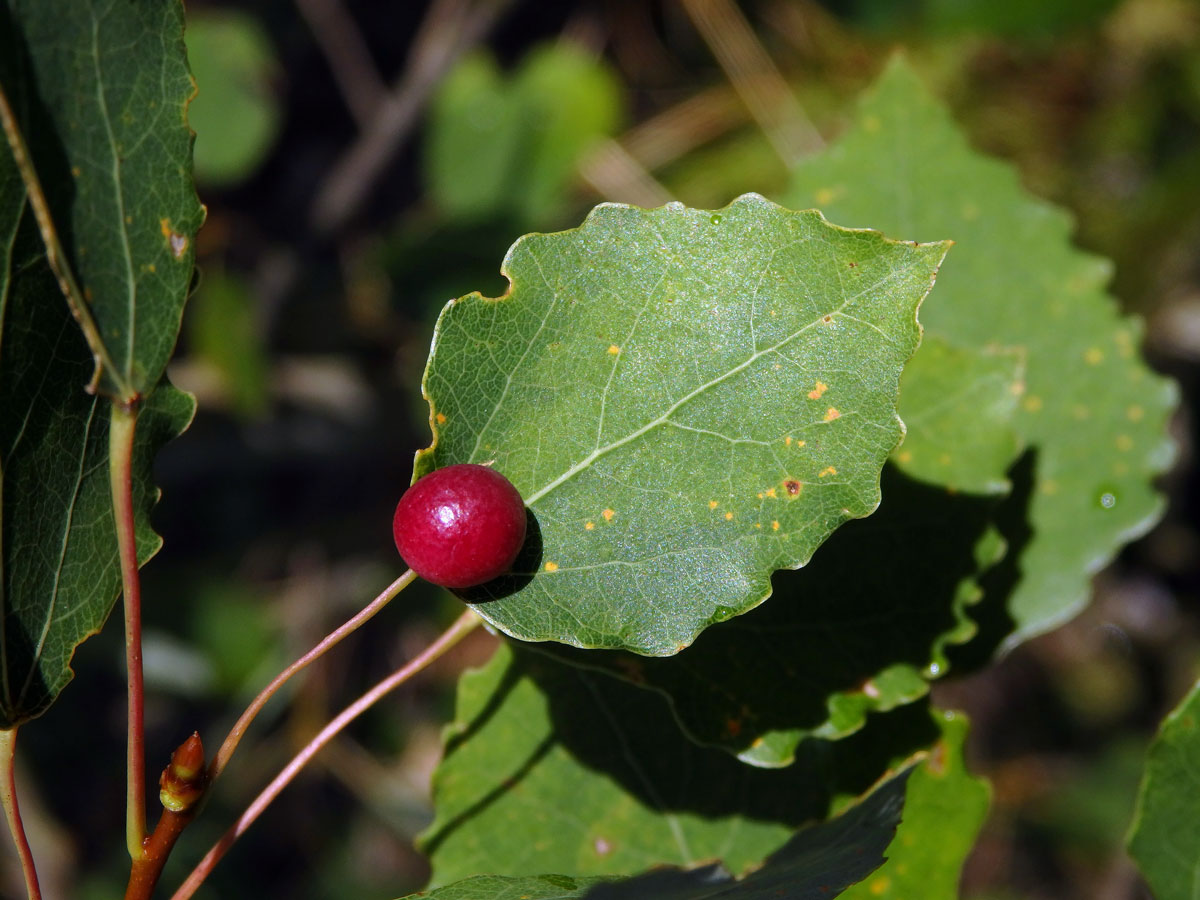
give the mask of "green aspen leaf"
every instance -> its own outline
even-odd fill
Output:
[[[194,236],[204,216],[192,182],[191,133],[187,125],[187,105],[195,87],[188,72],[183,39],[183,9],[179,0],[125,0],[119,3],[81,3],[74,0],[12,0],[0,10],[0,85],[14,110],[49,205],[54,224],[96,327],[96,339],[112,364],[100,367],[98,389],[121,399],[148,394],[157,386],[174,347],[193,270]]]
[[[902,822],[886,852],[887,862],[866,880],[841,895],[849,900],[906,900],[917,897],[927,900],[955,900],[959,897],[958,884],[962,868],[986,817],[990,803],[990,789],[986,781],[971,775],[966,769],[963,752],[968,726],[967,718],[960,713],[934,711],[943,734],[925,760],[909,777]]]
[[[863,738],[832,744],[812,742],[803,748],[803,764],[771,771],[744,765],[726,753],[700,747],[678,732],[659,697],[610,677],[560,663],[525,646],[504,644],[484,668],[465,674],[460,682],[455,721],[446,730],[446,754],[433,779],[436,817],[420,843],[431,858],[435,888],[481,873],[517,877],[564,871],[580,877],[635,874],[657,864],[689,867],[719,859],[736,876],[777,849],[802,824],[827,817],[834,794],[861,794],[886,771],[900,772],[938,736],[927,712],[914,705]],[[854,761],[856,771],[841,770],[839,761]]]
[[[1197,683],[1178,707],[1167,716],[1149,752],[1128,842],[1129,851],[1158,900],[1190,900],[1200,895],[1200,833],[1195,826],[1200,817],[1200,683]]]
[[[977,578],[1000,560],[1004,545],[990,524],[996,501],[917,482],[889,466],[883,472],[881,508],[869,518],[847,524],[829,539],[802,571],[775,573],[772,601],[741,617],[709,628],[683,655],[649,660],[620,652],[554,648],[554,656],[579,667],[606,672],[639,687],[664,694],[683,731],[698,743],[726,749],[752,765],[772,767],[791,765],[800,742],[809,737],[837,740],[860,731],[869,713],[886,711],[926,696],[929,681],[947,672],[946,646],[968,640],[976,631],[965,610],[981,595]]]
[[[431,406],[432,446],[417,455],[414,477],[455,462],[491,463],[517,486],[532,513],[531,539],[512,576],[464,594],[486,620],[513,637],[666,656],[685,648],[705,626],[746,612],[769,596],[771,570],[802,566],[835,527],[876,509],[880,468],[903,432],[895,411],[900,371],[920,340],[916,313],[948,245],[898,243],[875,232],[838,229],[815,212],[792,212],[749,194],[716,213],[672,204],[656,210],[602,204],[576,231],[524,237],[511,248],[502,269],[511,289],[497,300],[474,294],[449,303],[438,321],[423,387]]]
[[[411,897],[435,900],[662,900],[774,900],[782,896],[797,900],[822,900],[840,895],[844,888],[859,881],[883,863],[883,851],[893,837],[900,820],[909,772],[893,777],[864,800],[836,818],[804,828],[742,880],[736,880],[719,863],[688,870],[660,868],[629,878],[580,878],[558,875],[524,877],[478,876]]]
[[[899,468],[918,480],[973,494],[1007,494],[1011,486],[1006,472],[1019,453],[1019,439],[1013,427],[1019,392],[1024,386],[1023,355],[1018,351],[958,348],[935,336],[924,339],[921,349],[905,369],[901,383],[900,415],[908,428],[904,442],[892,455]]]
[[[1025,353],[1026,381],[1014,422],[1021,444],[1032,449],[1036,476],[1026,517],[1032,533],[1021,550],[1020,576],[1006,601],[1013,626],[1010,645],[1071,618],[1087,600],[1089,578],[1125,542],[1144,532],[1160,515],[1164,504],[1151,482],[1172,460],[1173,450],[1164,426],[1177,397],[1174,384],[1150,372],[1138,354],[1140,323],[1121,316],[1103,289],[1111,271],[1108,262],[1072,248],[1068,215],[1023,191],[1013,168],[974,152],[942,107],[901,59],[895,60],[862,103],[853,127],[822,155],[799,165],[785,201],[794,206],[818,205],[839,221],[867,225],[909,238],[952,236],[957,248],[938,280],[938,297],[922,320],[929,334],[961,348],[1011,347]]]

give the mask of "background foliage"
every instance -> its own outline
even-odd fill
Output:
[[[746,191],[837,211],[839,225],[885,225],[847,193],[816,196],[841,184],[815,157],[826,138],[863,131],[856,103],[900,43],[920,80],[943,98],[972,145],[1015,163],[1025,187],[1076,212],[1076,241],[1116,261],[1113,290],[1125,309],[1147,316],[1150,357],[1193,397],[1199,292],[1200,19],[1185,0],[999,5],[768,0],[743,4],[744,23],[721,4],[519,3],[344,4],[263,0],[233,15],[213,4],[191,3],[193,71],[224,116],[195,105],[200,189],[210,215],[196,245],[201,276],[172,378],[199,395],[200,414],[188,435],[162,452],[157,474],[167,493],[155,519],[167,546],[145,575],[151,761],[200,721],[215,724],[271,672],[387,582],[396,565],[386,525],[416,448],[427,444],[427,409],[416,391],[435,314],[449,296],[504,291],[497,264],[517,234],[573,226],[599,199],[718,208]],[[969,710],[971,770],[993,780],[994,806],[963,880],[965,897],[1139,897],[1144,890],[1120,848],[1152,728],[1195,680],[1197,561],[1188,418],[1167,519],[1099,579],[1096,603],[1066,627],[1016,649],[991,670],[933,687],[938,706]],[[331,748],[309,777],[286,794],[212,880],[213,896],[393,897],[422,885],[427,869],[410,841],[430,823],[429,774],[440,753],[439,725],[454,718],[450,686],[461,670],[490,656],[493,640],[482,634]],[[850,733],[870,710],[923,695],[930,666],[966,672],[986,658],[1011,624],[1008,611],[974,603],[1005,570],[1002,551],[1026,538],[993,502],[1009,485],[1019,498],[1042,486],[1047,451],[1010,470],[1004,457],[947,478],[965,494],[922,493],[922,448],[915,441],[887,473],[884,492],[931,511],[924,539],[939,547],[953,537],[958,567],[937,573],[912,569],[943,600],[919,628],[896,634],[895,658],[865,660],[867,671],[821,672],[830,702],[813,709],[770,710],[773,761],[785,760],[804,732]],[[111,628],[76,654],[77,681],[24,739],[40,796],[30,805],[50,896],[108,897],[123,878],[120,848],[100,839],[122,815],[118,780],[90,785],[85,805],[56,771],[120,771],[121,721],[119,630]],[[256,753],[242,758],[176,854],[174,876],[327,711],[427,641],[457,602],[416,587],[367,634],[303,683]],[[975,346],[950,330],[924,347],[971,376],[998,447],[1025,448],[1036,412],[1006,386],[1037,378],[1035,348]],[[1025,316],[1013,328],[1050,348],[1093,335]],[[678,722],[713,745],[746,752],[722,720],[705,722],[676,707]],[[1123,375],[1086,383],[1089,344],[1079,346],[1079,404]],[[1062,616],[1026,606],[1010,612],[1032,632]],[[1092,291],[1108,274],[1086,258],[1065,257]],[[874,538],[913,526],[883,505]],[[1076,427],[1079,460],[1106,460]],[[947,828],[970,829],[933,801],[927,807]],[[873,671],[881,676],[870,691],[840,691]],[[750,769],[716,749],[712,764]],[[958,526],[948,537],[935,526],[952,514]],[[97,740],[69,741],[85,722]],[[836,581],[837,543],[830,543],[830,581]],[[1070,225],[1049,215],[1058,242]],[[664,703],[644,690],[630,702]],[[1082,584],[1062,591],[1072,607]],[[899,234],[927,240],[959,234]]]

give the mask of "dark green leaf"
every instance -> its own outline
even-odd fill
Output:
[[[1200,894],[1200,831],[1196,824],[1200,819],[1200,686],[1199,682],[1184,700],[1166,719],[1149,753],[1128,844],[1129,851],[1159,900],[1192,900]]]
[[[99,390],[119,398],[149,394],[159,382],[175,344],[193,267],[194,235],[204,216],[192,183],[191,134],[185,119],[193,88],[184,53],[182,4],[175,0],[131,0],[102,4],[72,0],[12,0],[0,9],[0,82],[24,134],[56,228],[112,366],[100,372]]]
[[[1087,599],[1089,578],[1121,545],[1147,529],[1160,515],[1163,502],[1151,483],[1174,456],[1164,425],[1176,399],[1175,385],[1151,373],[1138,355],[1139,322],[1121,317],[1104,290],[1111,266],[1071,247],[1069,217],[1023,191],[1012,168],[973,152],[944,110],[902,60],[896,60],[862,103],[854,126],[837,144],[797,169],[787,201],[792,206],[818,206],[839,221],[869,226],[914,239],[952,237],[957,244],[938,280],[937,297],[921,314],[928,333],[962,348],[1012,347],[1025,353],[1026,383],[1014,424],[1021,442],[1034,450],[1035,481],[1027,515],[1032,534],[1020,554],[1020,576],[1006,603],[1014,631],[1010,643],[1051,628],[1076,613]]]
[[[790,765],[797,746],[805,737],[840,738],[861,729],[869,712],[888,710],[926,695],[929,680],[946,672],[945,646],[968,639],[975,631],[963,608],[979,597],[978,575],[997,561],[1003,546],[990,524],[995,501],[921,484],[888,467],[883,471],[883,501],[874,516],[842,527],[801,571],[776,573],[772,601],[746,615],[711,628],[686,652],[670,659],[644,659],[620,652],[559,649],[556,654],[577,666],[604,670],[628,682],[666,694],[683,729],[700,743],[724,747],[757,766]]]
[[[525,237],[512,248],[503,268],[512,288],[499,300],[470,295],[448,305],[439,321],[423,386],[431,405],[434,446],[418,454],[415,476],[456,462],[491,462],[515,483],[532,511],[532,538],[513,575],[466,595],[482,616],[512,636],[666,656],[684,648],[707,625],[746,612],[768,597],[771,570],[801,566],[836,526],[875,510],[880,468],[901,434],[895,408],[900,370],[918,343],[915,309],[928,290],[947,245],[896,243],[874,232],[842,230],[815,213],[792,213],[749,194],[717,213],[674,205],[651,211],[616,205],[600,206],[576,231]]]
[[[562,664],[518,646],[503,646],[485,669],[467,673],[460,683],[456,720],[447,731],[447,753],[434,778],[436,818],[422,842],[433,863],[435,887],[481,873],[514,877],[565,871],[577,876],[630,875],[656,864],[693,866],[719,859],[737,876],[777,848],[801,824],[826,817],[833,794],[862,794],[885,770],[902,768],[937,737],[937,727],[920,704],[879,719],[879,727],[837,744],[815,741],[803,746],[799,763],[784,770],[766,770],[744,765],[724,752],[701,748],[678,732],[659,697],[609,677]]]
[[[557,875],[520,878],[477,876],[415,897],[427,897],[433,900],[637,900],[823,900],[839,895],[845,887],[859,881],[883,862],[883,852],[898,826],[909,772],[895,777],[839,817],[803,829],[758,868],[738,882],[716,863],[692,870],[658,869],[630,878],[577,878]]]
[[[958,884],[963,866],[987,814],[991,793],[986,782],[969,774],[965,767],[963,752],[968,726],[965,716],[952,712],[934,713],[941,719],[942,737],[933,747],[923,765],[915,769],[908,783],[902,823],[886,852],[887,862],[868,879],[850,888],[843,896],[849,900],[892,899],[955,900],[959,897]]]

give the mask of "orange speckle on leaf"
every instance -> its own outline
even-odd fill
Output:
[[[710,500],[708,505],[710,509],[715,509],[719,505],[717,500]]]
[[[793,438],[789,435],[790,436],[786,436],[784,441],[785,445],[785,446],[789,446],[793,443]]]
[[[611,521],[615,513],[611,508],[607,508],[602,511],[602,517],[607,521]]]
[[[780,523],[775,519],[772,523],[772,530],[777,531],[780,529]]]
[[[587,521],[584,526],[586,530],[593,530],[595,526],[594,522],[590,521]]]
[[[724,514],[724,518],[727,520],[732,520],[734,516],[733,512],[729,511],[728,511]]]
[[[763,499],[764,497],[764,493],[762,492],[758,492],[757,494],[757,498],[759,499]]]
[[[816,191],[814,196],[815,202],[818,207],[822,207],[827,205],[835,199],[836,194],[834,190],[826,187]]]
[[[830,422],[840,417],[841,413],[835,408],[831,407],[827,409],[824,418],[824,422]]]
[[[890,879],[884,876],[879,876],[870,883],[870,891],[873,896],[881,896],[887,892],[890,888]]]
[[[446,416],[442,413],[438,412],[435,417],[437,424],[444,424],[447,420]]]
[[[547,562],[545,565],[545,571],[549,572],[553,572],[557,571],[559,567],[557,563],[551,562]]]
[[[818,477],[822,478],[831,475],[837,475],[837,469],[832,466],[828,466],[822,470],[821,470]]]
[[[776,493],[776,489],[772,487],[768,489],[765,493],[768,498],[776,498],[777,494]]]
[[[620,349],[616,344],[611,344],[608,348],[608,354],[616,355],[620,353]]]
[[[897,460],[902,464],[906,464],[912,461],[912,455],[911,451],[905,450],[898,454]]]
[[[814,400],[819,399],[826,391],[829,387],[823,382],[817,381],[813,390],[808,392],[808,398]]]
[[[798,440],[796,444],[797,448],[802,448],[806,446],[806,441],[802,440]]]
[[[76,178],[80,177],[82,173],[80,167],[74,165],[71,169],[71,174]]]

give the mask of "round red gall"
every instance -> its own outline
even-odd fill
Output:
[[[406,491],[397,505],[393,521],[393,534],[398,551],[407,565],[427,581],[448,588],[467,588],[489,581],[509,571],[525,539],[526,513],[523,499],[509,480],[492,468],[475,464],[454,464],[427,474]]]

